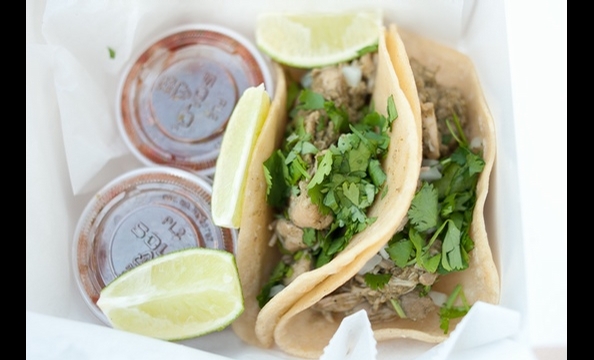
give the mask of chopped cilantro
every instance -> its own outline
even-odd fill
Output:
[[[466,138],[463,133],[457,116],[453,116],[454,126],[448,123],[448,128],[458,142],[458,147],[450,156],[440,159],[441,177],[433,181],[424,181],[412,201],[408,213],[408,222],[400,233],[391,240],[387,250],[395,264],[400,267],[417,265],[432,273],[445,274],[466,269],[469,265],[469,252],[473,249],[474,244],[469,234],[476,198],[476,184],[485,164],[481,155],[470,150]]]
[[[471,307],[468,303],[462,289],[462,285],[457,285],[449,296],[445,303],[441,307],[439,312],[440,318],[440,327],[446,335],[449,331],[449,325],[451,320],[457,318],[462,317],[467,314]],[[459,297],[462,302],[462,306],[454,306],[454,304]]]
[[[364,278],[365,282],[370,289],[374,290],[383,289],[385,285],[390,281],[391,275],[390,273],[385,274],[381,274],[365,273]]]
[[[413,245],[411,241],[407,239],[403,239],[392,243],[388,246],[386,250],[392,260],[398,267],[403,268],[408,265],[409,260],[413,252]]]
[[[386,184],[383,188],[381,195],[381,199],[382,199],[387,195],[388,191],[388,185]]]
[[[289,111],[293,105],[299,94],[300,90],[299,84],[295,81],[290,81],[287,87],[287,101],[286,103],[287,111]]]
[[[331,152],[326,152],[319,165],[315,174],[311,180],[308,185],[308,189],[312,189],[317,185],[322,183],[325,177],[331,173],[333,161],[333,157]]]
[[[350,151],[348,155],[348,160],[349,168],[350,172],[355,172],[360,171],[364,172],[367,171],[369,160],[371,156],[371,152],[368,145],[363,141],[353,141],[353,146]],[[353,129],[354,134],[356,130]],[[344,136],[348,138],[348,135]]]
[[[288,193],[288,187],[285,180],[288,174],[288,170],[284,164],[284,155],[279,151],[275,151],[264,163],[264,171],[267,184],[267,201],[271,206],[280,208],[284,205],[286,197]]]
[[[383,185],[386,180],[386,175],[381,166],[380,160],[374,159],[370,161],[369,162],[369,172],[371,179],[373,183],[376,187],[381,187],[379,186]]]
[[[114,59],[116,55],[116,53],[114,49],[110,47],[108,47],[109,58],[112,59]]]
[[[316,268],[318,268],[328,263],[332,258],[330,254],[326,252],[320,252],[316,260]]]
[[[448,128],[450,132],[451,136],[453,136],[456,140],[460,146],[466,147],[468,146],[468,142],[460,123],[458,116],[454,112],[453,116],[453,120],[455,124],[456,128],[456,130],[453,129],[451,123],[448,118],[446,121],[446,125]]]
[[[311,228],[304,228],[303,231],[303,235],[302,239],[304,243],[310,247],[313,247],[317,240],[316,235],[315,229]]]
[[[407,318],[406,314],[403,309],[398,300],[394,299],[390,299],[390,302],[396,312],[400,318]]]
[[[269,301],[271,297],[270,292],[273,287],[277,285],[282,284],[282,280],[286,277],[291,267],[282,261],[280,261],[274,269],[267,283],[262,288],[260,293],[257,297],[258,303],[261,309]]]
[[[301,144],[301,154],[305,155],[306,154],[315,154],[319,151],[318,150],[311,142],[307,141],[303,141]]]
[[[435,273],[438,269],[440,264],[441,264],[441,259],[442,255],[441,254],[437,254],[431,257],[428,253],[424,253],[421,259],[422,263],[421,262],[421,266],[431,273]]]
[[[388,118],[388,123],[391,124],[398,116],[397,108],[396,107],[393,96],[391,95],[388,100],[387,106]]]
[[[343,182],[342,185],[342,189],[343,193],[346,197],[346,198],[350,200],[353,206],[359,207],[360,206],[359,201],[359,188],[353,183]]]
[[[448,219],[448,229],[444,238],[442,249],[442,259],[441,263],[444,268],[447,272],[458,270],[462,270],[467,267],[463,262],[461,251],[460,242],[461,238],[460,235],[460,231],[452,221]]]
[[[312,248],[312,253],[316,258],[316,266],[320,266],[328,262],[339,252],[347,246],[351,238],[375,220],[367,217],[366,213],[383,185],[382,197],[387,190],[385,185],[386,175],[382,168],[380,160],[385,154],[389,145],[391,124],[398,117],[392,95],[388,100],[387,110],[388,118],[375,111],[367,111],[360,122],[351,123],[345,110],[336,108],[333,102],[325,99],[322,95],[309,89],[303,89],[296,97],[296,102],[290,113],[291,119],[286,138],[280,150],[276,151],[264,164],[264,168],[267,184],[267,203],[280,210],[285,206],[290,195],[299,193],[298,183],[304,179],[307,183],[307,194],[323,215],[332,212],[335,219],[328,230],[314,230],[319,234],[314,236],[307,230],[306,244]],[[335,142],[322,152],[314,146],[312,136],[305,131],[303,111],[320,111],[320,117],[316,131],[324,130],[324,124],[334,123],[334,130],[337,136]],[[316,159],[317,169],[313,172],[304,158],[313,155]]]
[[[299,99],[299,105],[295,108],[306,110],[314,110],[323,109],[325,101],[322,95],[307,89],[305,89],[300,92],[298,99]]]
[[[365,54],[369,53],[376,52],[378,48],[378,44],[374,44],[372,45],[366,46],[357,51],[357,57],[359,57]]]
[[[408,212],[409,220],[418,232],[424,232],[436,227],[438,220],[438,193],[431,184],[424,182],[420,190],[415,194]]]

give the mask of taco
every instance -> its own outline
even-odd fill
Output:
[[[262,347],[273,346],[273,333],[279,319],[302,297],[328,278],[349,268],[359,257],[368,258],[381,246],[387,242],[402,222],[414,194],[421,164],[421,132],[420,115],[413,112],[403,88],[414,86],[411,76],[408,83],[400,84],[387,49],[385,30],[382,26],[377,48],[357,59],[321,69],[293,69],[277,65],[277,91],[267,119],[257,142],[249,170],[238,240],[236,257],[245,300],[245,312],[231,325],[234,332],[245,342]],[[357,82],[350,84],[347,93],[358,92],[356,105],[341,102],[317,83],[333,82],[319,79],[319,75],[327,71],[334,74],[345,67],[358,68],[362,74]],[[334,167],[353,170],[347,176],[351,183],[344,182],[337,188],[331,201],[326,196],[331,190],[320,190],[330,174],[334,174],[329,161],[336,155],[343,160]],[[273,164],[286,164],[291,156],[295,162],[292,169],[279,171],[287,181],[285,190],[273,189],[269,184],[275,172]],[[294,210],[282,206],[298,203],[306,215],[317,214],[296,226],[292,225]],[[355,225],[348,225],[341,211],[345,203],[352,205],[347,216],[358,221]],[[309,131],[310,137],[300,137],[298,157],[287,148],[295,149],[295,132],[303,135]],[[280,203],[270,205],[270,192],[283,193]],[[297,85],[303,87],[295,98],[287,89]],[[301,231],[296,242],[290,242],[288,232]],[[316,116],[315,135],[307,119]],[[357,149],[357,155],[346,155],[343,151]],[[310,190],[319,198],[315,200],[304,198],[305,194],[312,196]],[[336,225],[338,217],[344,222]],[[316,172],[307,168],[320,169]]]
[[[499,300],[499,279],[487,236],[483,212],[496,151],[494,125],[471,60],[462,53],[413,34],[399,31],[395,25],[390,25],[387,37],[388,50],[401,78],[415,77],[415,89],[408,88],[412,107],[421,110],[423,142],[423,168],[417,182],[417,191],[407,211],[406,224],[388,240],[372,242],[348,265],[318,283],[314,289],[309,289],[279,320],[274,332],[274,340],[282,350],[293,355],[312,358],[319,357],[345,316],[364,309],[369,316],[376,340],[407,338],[431,343],[444,341],[473,304],[478,301],[496,304]],[[411,61],[396,61],[406,54]]]

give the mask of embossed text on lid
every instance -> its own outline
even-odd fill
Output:
[[[263,83],[271,96],[273,92],[271,74],[268,64],[251,43],[240,35],[228,29],[210,25],[177,30],[155,42],[144,51],[129,68],[121,85],[118,97],[117,113],[121,132],[132,152],[143,162],[150,165],[167,165],[199,172],[206,175],[213,174],[224,131],[236,103],[245,89]]]
[[[213,224],[210,211],[211,185],[207,180],[183,170],[165,167],[148,167],[127,173],[114,180],[97,193],[87,205],[79,221],[74,237],[74,270],[79,288],[85,300],[95,315],[108,324],[107,320],[96,305],[101,289],[122,273],[158,256],[174,251],[192,247],[205,247],[226,250],[234,253],[236,234],[234,230],[218,227]]]

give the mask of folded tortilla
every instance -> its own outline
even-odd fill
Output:
[[[368,213],[368,217],[377,217],[375,222],[353,237],[347,247],[328,263],[299,276],[275,296],[261,309],[256,298],[281,256],[277,248],[267,245],[273,232],[267,227],[274,219],[272,210],[266,203],[266,183],[263,171],[263,163],[282,142],[287,119],[286,110],[286,73],[277,65],[277,90],[268,117],[257,142],[250,168],[245,192],[246,200],[243,206],[236,257],[245,300],[245,312],[231,325],[234,332],[245,342],[262,347],[269,347],[273,345],[274,330],[281,317],[300,299],[314,290],[319,294],[318,285],[338,274],[351,271],[361,258],[369,258],[381,246],[386,243],[402,223],[415,192],[416,182],[419,176],[422,155],[420,113],[415,114],[402,86],[414,87],[414,80],[410,76],[408,83],[400,84],[390,57],[386,46],[385,29],[382,29],[378,48],[378,62],[375,85],[372,100],[378,112],[385,115],[389,96],[392,95],[399,115],[392,125],[391,138],[387,155],[382,164],[387,177],[385,184],[388,190],[385,196],[378,196]]]
[[[405,90],[410,103],[415,112],[419,109],[419,98],[414,85],[412,69],[407,57],[416,59],[425,66],[437,70],[436,79],[440,84],[461,89],[467,104],[468,127],[465,132],[468,138],[477,138],[481,140],[485,166],[478,180],[476,192],[477,201],[473,213],[470,235],[474,242],[474,248],[470,253],[469,267],[465,270],[441,276],[431,289],[447,294],[451,293],[456,285],[461,284],[469,305],[479,301],[495,304],[499,302],[500,289],[499,278],[487,236],[484,218],[484,207],[489,185],[489,179],[495,158],[496,148],[494,124],[483,95],[479,81],[470,58],[459,52],[413,34],[401,31],[391,24],[386,37],[387,48],[401,85]],[[313,305],[351,279],[389,240],[389,236],[371,231],[366,234],[373,237],[364,249],[342,254],[349,257],[350,264],[341,268],[335,267],[332,275],[321,280],[314,289],[309,288],[298,292],[302,295],[289,310],[285,311],[274,330],[274,340],[282,351],[301,357],[318,358],[340,324],[340,321],[330,322],[318,311],[312,309]],[[377,341],[399,338],[407,338],[432,343],[440,342],[448,337],[440,327],[438,312],[434,312],[423,320],[415,321],[397,318],[393,320],[371,323]],[[388,222],[380,226],[384,230],[395,228],[394,224]],[[450,322],[450,333],[460,319]],[[397,210],[399,220],[401,215],[401,202]],[[380,211],[389,212],[386,207]],[[412,183],[417,184],[417,178]]]

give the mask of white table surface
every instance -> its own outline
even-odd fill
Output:
[[[505,0],[508,29],[511,73],[512,79],[516,139],[521,211],[525,246],[528,295],[528,309],[530,343],[540,359],[567,359],[567,3],[563,0]],[[27,43],[39,41],[42,11],[37,7],[45,1],[27,0]]]

